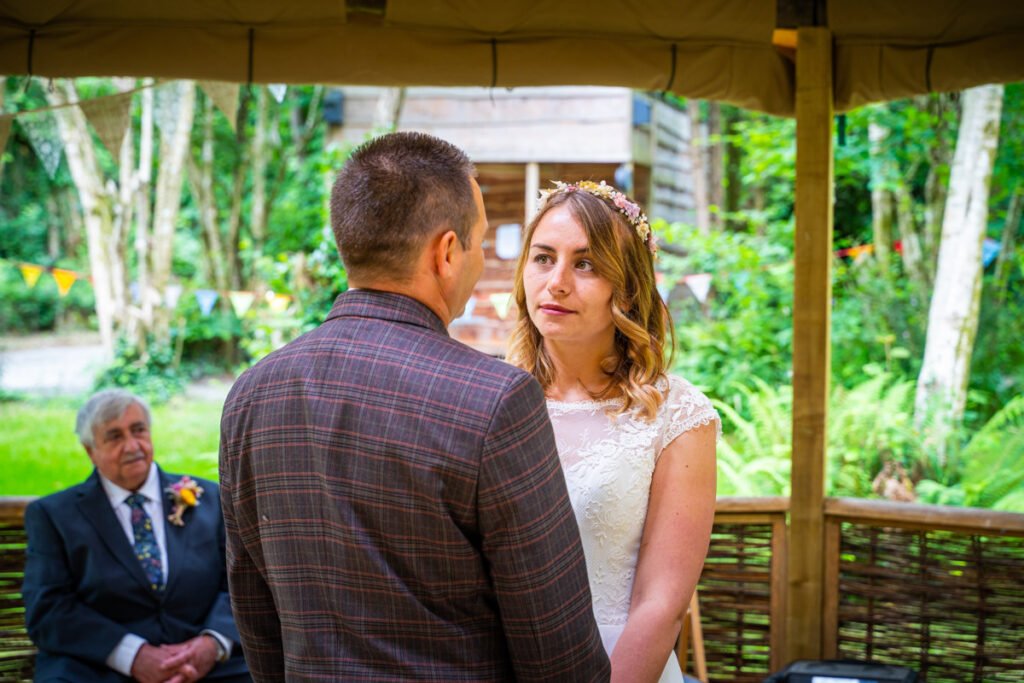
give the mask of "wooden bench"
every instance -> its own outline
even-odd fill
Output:
[[[21,590],[25,558],[25,546],[26,538],[23,523],[24,508],[34,497],[2,497],[0,501],[0,683],[32,681],[35,649],[28,637],[25,626]]]

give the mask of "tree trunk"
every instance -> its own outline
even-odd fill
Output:
[[[882,277],[886,278],[890,277],[890,258],[892,247],[893,215],[894,214],[893,195],[889,186],[892,176],[891,164],[885,154],[884,146],[889,130],[873,120],[869,125],[871,189],[872,223],[874,258]]]
[[[740,230],[743,224],[734,217],[740,209],[741,186],[740,173],[742,154],[741,147],[734,142],[734,138],[737,134],[736,127],[740,120],[739,112],[735,108],[731,107],[726,110],[728,114],[725,122],[725,132],[726,144],[725,148],[726,158],[725,173],[726,171],[724,209],[727,215],[726,226],[733,230]]]
[[[993,279],[996,298],[996,308],[1000,310],[1005,302],[1011,257],[1016,243],[1016,235],[1020,224],[1022,203],[1024,205],[1024,187],[1019,183],[1011,193],[1000,242],[1000,249],[996,262]]]
[[[705,158],[707,142],[702,129],[699,102],[690,97],[687,101],[687,111],[690,121],[690,151],[692,180],[696,222],[698,230],[702,235],[710,232],[709,196]]]
[[[258,257],[262,254],[267,222],[266,217],[266,171],[268,163],[267,148],[267,125],[269,100],[266,86],[253,86],[257,88],[256,107],[256,119],[251,146],[252,171],[253,175],[250,228],[254,253]]]
[[[378,98],[373,124],[373,129],[377,131],[392,132],[397,129],[406,96],[406,88],[401,87],[397,88],[383,88]]]
[[[83,113],[76,107],[62,107],[54,111],[71,175],[77,190],[85,227],[98,324],[104,354],[108,360],[113,358],[116,335],[125,317],[123,245],[115,243],[113,205],[116,200],[105,184]],[[62,80],[56,82],[53,88],[46,88],[46,97],[53,106],[77,100],[77,93],[71,83]]]
[[[152,175],[153,147],[153,94],[151,88],[145,88],[141,94],[141,108],[138,165],[134,172],[130,188],[135,206],[136,228],[135,245],[137,278],[140,292],[148,292],[150,287],[149,268],[149,260],[151,247],[151,222],[152,214],[150,200],[150,191]],[[152,315],[153,305],[151,299],[148,295],[141,298],[142,322],[137,341],[141,350],[146,343],[145,333],[152,325]],[[134,163],[134,155],[122,148],[122,172]],[[145,84],[152,85],[152,79],[147,79]]]
[[[206,245],[205,253],[209,275],[215,287],[221,294],[221,302],[225,300],[228,287],[227,271],[224,261],[224,248],[218,220],[213,187],[213,156],[214,152],[213,129],[213,103],[207,97],[203,109],[203,140],[198,165],[189,156],[189,182],[196,200],[200,220]]]
[[[722,228],[722,212],[724,208],[723,190],[724,186],[724,152],[725,144],[722,139],[721,112],[719,103],[709,101],[707,122],[709,147],[708,152],[708,194],[710,208],[710,217],[712,228]]]
[[[981,249],[987,221],[989,189],[998,139],[1003,85],[988,85],[965,90],[962,97],[963,111],[950,178],[950,185],[944,213],[934,291],[931,302],[924,359],[918,380],[915,402],[915,422],[942,458],[950,435],[963,416],[969,379],[970,363],[977,331],[982,279]]]
[[[161,138],[159,170],[156,185],[156,193],[150,261],[152,270],[151,291],[155,294],[154,299],[162,300],[169,282],[173,251],[173,238],[181,204],[182,187],[185,173],[186,159],[189,155],[191,132],[195,106],[195,84],[191,81],[181,81],[175,85],[178,89],[179,103],[173,136]],[[153,322],[153,330],[162,342],[169,342],[169,316],[166,307],[160,306],[156,309],[160,312]]]

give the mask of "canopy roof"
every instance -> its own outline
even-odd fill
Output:
[[[1013,0],[777,0],[696,0],[587,0],[583,3],[524,0],[181,0],[166,3],[135,0],[0,0],[0,73],[52,77],[103,76],[145,76],[255,82],[514,87],[528,85],[617,85],[649,90],[670,90],[685,96],[720,100],[780,115],[794,114],[794,65],[773,42],[774,29],[816,24],[829,27],[834,37],[835,108],[840,111],[870,102],[936,91],[956,90],[982,83],[1024,81],[1024,2]]]

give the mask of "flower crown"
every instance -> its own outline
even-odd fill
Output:
[[[542,201],[546,201],[552,194],[582,191],[610,202],[618,212],[622,214],[646,246],[652,255],[657,255],[657,246],[654,234],[650,227],[647,216],[643,213],[639,205],[631,200],[628,196],[602,181],[598,183],[584,180],[573,183],[567,183],[560,181],[554,181],[555,189],[540,191]]]

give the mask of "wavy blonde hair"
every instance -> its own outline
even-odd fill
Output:
[[[618,210],[606,200],[580,190],[552,192],[527,227],[522,251],[517,264],[512,297],[517,307],[517,321],[509,340],[508,361],[530,372],[546,390],[554,380],[555,370],[544,344],[543,338],[531,319],[527,308],[523,274],[529,259],[529,249],[535,229],[547,212],[559,206],[566,206],[585,232],[596,273],[612,285],[611,315],[615,329],[613,354],[603,360],[601,366],[610,381],[602,391],[590,394],[596,400],[621,396],[624,400],[620,413],[636,409],[647,419],[653,418],[665,397],[655,384],[663,378],[674,347],[674,336],[669,311],[656,288],[652,252]],[[666,337],[669,342],[666,357]]]

